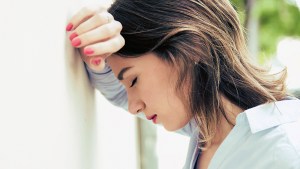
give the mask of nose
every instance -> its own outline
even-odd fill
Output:
[[[145,108],[146,107],[144,102],[140,99],[131,95],[128,95],[128,108],[130,113],[134,115],[135,115],[143,111]]]

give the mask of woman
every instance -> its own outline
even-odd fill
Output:
[[[251,63],[248,56],[241,26],[236,12],[227,0],[116,0],[106,13],[105,9],[84,8],[72,17],[66,31],[71,31],[70,38],[71,42],[74,47],[81,49],[83,60],[86,64],[92,84],[103,93],[106,98],[116,105],[126,108],[133,114],[144,116],[156,124],[160,124],[169,131],[175,131],[191,136],[188,154],[184,168],[218,169],[253,168],[257,169],[274,168],[300,168],[300,134],[297,130],[300,126],[300,101],[293,98],[287,98],[284,81],[286,76],[286,70],[274,76]]]

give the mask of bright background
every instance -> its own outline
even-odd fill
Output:
[[[91,88],[83,65],[76,51],[70,46],[65,29],[69,17],[84,4],[97,1],[77,0],[26,0],[2,0],[0,7],[0,47],[1,51],[0,74],[1,79],[0,88],[0,168],[11,169],[109,169],[181,169],[185,161],[189,138],[175,133],[170,133],[145,121],[140,121],[120,108],[116,108],[106,101],[100,93]],[[268,0],[250,0],[246,2],[254,4],[249,16],[249,24],[244,24],[249,33],[249,46],[254,58],[261,64],[274,65],[273,71],[279,70],[283,66],[288,66],[288,86],[291,91],[299,90],[300,86],[300,51],[300,33],[294,30],[299,30],[299,8],[294,5],[300,1]],[[245,20],[245,1],[235,0],[236,8],[240,10],[241,19]],[[278,18],[283,18],[290,22],[284,22]],[[110,3],[103,0],[97,2],[104,3]],[[276,15],[277,11],[286,11]],[[293,10],[293,14],[288,12]]]

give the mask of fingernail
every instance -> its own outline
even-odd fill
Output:
[[[76,37],[79,35],[75,32],[73,32],[69,37],[69,38],[71,41]]]
[[[78,38],[74,38],[76,39],[73,39],[71,43],[72,43],[73,46],[79,46],[81,44],[81,40]]]
[[[92,65],[93,63],[96,67],[97,66],[101,63],[101,59],[99,57],[98,59],[94,59],[92,62]]]
[[[71,23],[69,23],[66,28],[66,31],[70,31],[73,27],[73,24]]]
[[[89,55],[94,53],[94,50],[91,48],[85,48],[84,50],[84,54]]]

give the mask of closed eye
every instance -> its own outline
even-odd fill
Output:
[[[137,76],[132,82],[132,83],[130,87],[133,87],[137,81]]]

